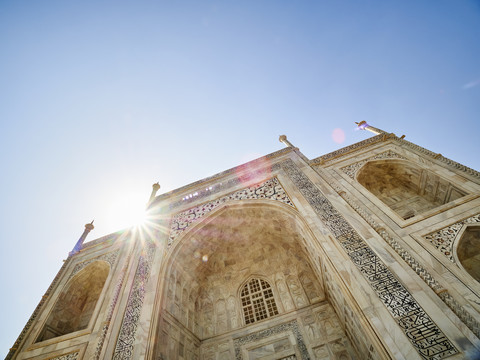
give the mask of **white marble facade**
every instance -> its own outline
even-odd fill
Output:
[[[390,134],[382,133],[372,138],[311,160],[291,146],[257,160],[165,194],[153,197],[148,208],[151,221],[142,228],[117,233],[85,243],[80,251],[70,254],[8,355],[6,359],[199,359],[452,359],[475,358],[480,354],[480,285],[475,278],[478,251],[474,249],[480,215],[480,173]],[[87,272],[103,268],[98,280]]]

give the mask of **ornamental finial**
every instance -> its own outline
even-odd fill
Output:
[[[294,147],[293,144],[292,144],[287,140],[287,136],[285,135],[280,135],[279,137],[279,141],[283,143],[284,145],[288,147],[292,147],[292,148]]]
[[[364,120],[363,120],[359,122],[355,122],[356,125],[357,123],[357,128],[360,130],[367,130],[371,132],[376,135],[382,134],[386,134],[386,132],[380,129],[374,127],[370,125]]]
[[[90,231],[94,229],[94,225],[93,224],[94,220],[91,221],[93,222],[85,224],[85,229],[83,233],[77,242],[72,250],[69,254],[69,256],[71,256],[79,252],[82,248],[87,236],[88,235]]]
[[[156,194],[160,188],[160,186],[159,182],[157,182],[152,185],[152,191],[149,199],[148,204],[155,198]]]

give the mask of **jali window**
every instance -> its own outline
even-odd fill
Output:
[[[261,279],[257,279],[253,278],[243,288],[241,292],[241,299],[246,325],[278,314],[278,310],[276,305],[271,287],[267,282]]]

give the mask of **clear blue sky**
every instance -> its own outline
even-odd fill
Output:
[[[85,223],[96,219],[90,240],[130,225],[126,208],[141,209],[150,194],[152,182],[160,181],[162,193],[282,148],[277,136],[285,133],[310,159],[367,137],[367,133],[355,131],[354,121],[366,120],[375,125],[471,167],[480,170],[480,1],[191,1],[5,1],[0,1],[0,197],[0,227],[1,305],[0,356],[5,356],[82,231]],[[335,128],[343,129],[347,139],[340,145],[331,138]]]

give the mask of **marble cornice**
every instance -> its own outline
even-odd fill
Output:
[[[382,141],[386,138],[384,134],[380,134],[348,146],[334,151],[318,157],[309,161],[309,166],[324,165],[327,161],[331,161],[335,159],[340,158],[346,155],[358,150],[372,145]]]
[[[271,160],[286,154],[295,150],[295,148],[288,147],[272,153],[224,171],[186,185],[181,187],[159,195],[155,197],[155,198],[150,205],[149,208],[153,208],[161,202],[168,199],[168,198],[198,190],[200,186],[203,187],[210,185],[214,185],[221,180],[233,174],[240,172],[245,168],[249,168],[264,165],[264,160],[267,159]]]
[[[404,145],[418,153],[426,155],[433,158],[432,160],[445,164],[457,170],[459,170],[472,177],[476,179],[477,183],[480,178],[480,172],[477,171],[459,163],[443,156],[442,154],[433,152],[420,146],[410,142],[402,138],[395,138],[395,141],[400,144]]]
[[[78,254],[80,254],[86,250],[97,246],[104,245],[111,245],[121,236],[123,236],[127,233],[129,229],[123,229],[125,230],[118,231],[101,237],[88,242],[84,243],[81,249]]]
[[[309,166],[317,166],[321,165],[323,166],[331,164],[334,160],[338,160],[357,151],[368,147],[378,143],[390,140],[420,155],[427,155],[431,160],[440,164],[444,164],[453,169],[461,171],[478,183],[480,179],[480,172],[461,164],[446,157],[439,153],[436,153],[406,140],[402,137],[398,137],[392,133],[390,134],[381,134],[351,145],[321,156],[309,161]]]

